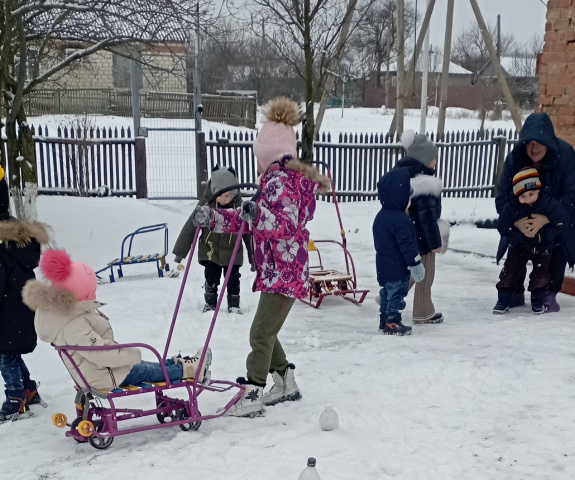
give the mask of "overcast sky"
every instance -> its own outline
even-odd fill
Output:
[[[545,30],[546,4],[548,0],[477,0],[485,22],[496,25],[497,15],[501,15],[501,34],[513,33],[519,43],[527,43],[536,32],[543,37]],[[430,41],[434,49],[438,47],[443,50],[447,9],[447,0],[436,0],[436,2],[431,21],[430,32]],[[469,0],[454,0],[453,41],[461,30],[469,26],[471,22],[476,22],[474,14]],[[420,17],[423,18],[428,0],[418,0],[418,8],[421,12]]]

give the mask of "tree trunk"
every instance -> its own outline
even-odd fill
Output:
[[[26,221],[37,221],[37,215],[36,201],[38,193],[37,176],[34,141],[32,132],[27,122],[23,104],[21,104],[15,121],[7,120],[6,131],[8,150],[9,185],[16,215],[19,220]]]
[[[305,62],[306,104],[305,111],[306,119],[302,129],[302,156],[301,160],[310,164],[313,160],[313,145],[315,128],[314,113],[314,103],[315,97],[314,86],[313,69],[314,53],[312,49],[310,15],[310,7],[309,0],[306,0],[304,7],[305,11],[304,16],[304,25],[303,38]]]

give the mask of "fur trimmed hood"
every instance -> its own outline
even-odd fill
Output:
[[[299,160],[293,158],[288,160],[286,164],[286,168],[302,173],[304,176],[314,182],[320,183],[317,193],[322,194],[329,192],[331,189],[331,183],[328,177],[319,173],[319,171],[314,167]]]
[[[25,285],[22,291],[22,298],[25,305],[33,311],[43,310],[66,316],[72,316],[76,314],[92,311],[105,305],[97,300],[91,301],[78,301],[73,293],[63,289],[53,287],[47,283],[36,280],[29,280]]]
[[[414,198],[422,196],[430,195],[436,197],[441,197],[442,187],[443,189],[443,183],[440,178],[431,176],[426,174],[419,174],[411,178],[410,184],[414,192],[411,197]]]
[[[24,247],[34,239],[42,245],[47,245],[50,240],[46,225],[41,223],[34,222],[30,223],[15,221],[6,221],[4,222],[0,222],[0,240],[3,242],[14,242],[17,247],[20,248]]]

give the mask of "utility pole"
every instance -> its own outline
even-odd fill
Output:
[[[196,17],[195,21],[196,25],[194,55],[194,110],[195,126],[196,132],[202,132],[202,127],[201,122],[203,109],[201,97],[201,85],[200,62],[200,50],[201,46],[200,27],[200,0],[197,0],[196,13]]]
[[[404,13],[404,0],[397,0],[397,25],[398,45],[397,66],[396,71],[397,75],[396,92],[396,103],[397,125],[397,134],[400,135],[403,133],[404,125],[404,103],[406,90],[405,87],[405,65],[404,61],[405,49],[405,36]]]
[[[441,80],[440,103],[437,132],[437,139],[442,141],[444,134],[448,93],[449,83],[449,76],[450,56],[452,31],[454,8],[454,0],[448,0],[445,39],[443,57],[442,75]]]
[[[423,50],[424,53],[423,58],[422,87],[421,88],[421,110],[420,129],[420,133],[425,134],[426,132],[427,99],[428,93],[428,84],[429,62],[429,28],[425,35]],[[430,0],[427,0],[427,8],[429,8]]]
[[[407,90],[411,84],[415,73],[415,65],[419,57],[427,30],[429,26],[431,15],[433,11],[436,0],[431,0],[427,8],[422,24],[419,36],[416,43],[415,50],[412,60],[410,62],[411,65],[406,78],[404,93],[404,97],[407,96]],[[398,112],[396,108],[388,133],[391,136],[395,135],[398,121]]]
[[[386,67],[385,90],[385,102],[386,108],[389,108],[389,100],[390,78],[390,66],[391,44],[391,37],[390,30],[388,27],[386,30],[386,53],[387,57],[386,62]]]
[[[208,170],[206,149],[205,140],[205,134],[202,130],[202,118],[203,108],[201,96],[201,85],[200,58],[201,51],[200,20],[200,0],[197,0],[196,21],[195,29],[194,68],[194,92],[193,101],[195,125],[196,182],[197,194],[199,199],[203,190],[204,182],[208,181]]]
[[[500,87],[503,92],[504,97],[518,132],[522,127],[522,119],[505,78],[499,61],[497,57],[497,53],[476,0],[470,0],[470,2],[476,18],[486,46],[489,52],[491,61],[497,76],[497,79]]]
[[[130,58],[131,87],[132,109],[133,119],[134,137],[140,136],[140,120],[141,116],[140,95],[140,69],[138,64],[134,58]]]

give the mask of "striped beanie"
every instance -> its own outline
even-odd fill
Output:
[[[513,191],[514,195],[518,197],[524,193],[528,191],[537,190],[541,190],[541,184],[538,173],[537,169],[530,167],[525,167],[518,172],[513,178]]]

